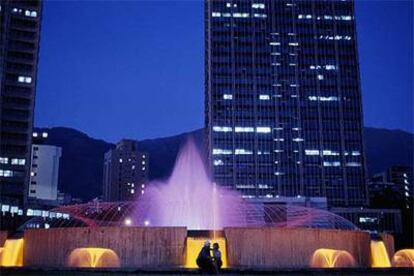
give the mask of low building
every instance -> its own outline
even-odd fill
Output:
[[[49,134],[45,132],[40,133],[34,132],[33,137],[30,171],[30,177],[28,193],[28,197],[30,205],[37,204],[55,205],[57,203],[58,195],[58,188],[59,166],[60,158],[62,154],[62,148],[56,146],[44,144]]]
[[[137,141],[133,140],[123,139],[117,144],[115,149],[110,150],[105,153],[104,160],[103,193],[103,197],[104,201],[125,201],[132,200],[138,196],[144,194],[148,178],[148,165],[149,159],[148,154],[139,150]]]
[[[395,234],[401,234],[403,229],[402,228],[401,211],[397,209],[380,209],[358,208],[331,208],[330,211],[350,221],[362,230],[365,230],[373,232],[385,232]]]

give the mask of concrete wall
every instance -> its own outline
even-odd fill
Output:
[[[236,267],[249,267],[264,268],[268,267],[289,268],[300,268],[309,267],[309,262],[314,251],[320,248],[328,248],[341,250],[345,250],[352,254],[359,266],[365,267],[369,266],[370,260],[370,238],[368,233],[357,231],[347,231],[315,229],[309,229],[255,228],[226,228],[224,230],[227,241],[227,249],[229,266]]]
[[[6,231],[0,231],[0,247],[3,247],[5,242],[7,238],[8,232]]]
[[[388,255],[390,259],[391,260],[395,253],[394,241],[394,237],[392,235],[388,234],[380,234],[380,236],[383,242],[384,242],[384,246],[386,247]]]
[[[24,234],[25,245],[24,252],[24,266],[62,267],[67,265],[67,259],[69,255],[75,248],[86,247],[98,247],[109,248],[116,252],[120,259],[122,267],[133,267],[137,268],[144,267],[158,267],[179,266],[183,264],[184,249],[187,232],[186,228],[182,227],[162,227],[164,228],[150,227],[141,228],[135,227],[96,227],[92,228],[70,228],[36,229],[26,230]]]

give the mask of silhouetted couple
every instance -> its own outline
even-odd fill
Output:
[[[207,240],[201,250],[197,258],[196,262],[202,273],[205,272],[203,273],[217,274],[219,271],[223,263],[222,262],[221,253],[219,249],[219,244],[214,242],[213,247],[214,248],[210,248],[210,241]],[[212,250],[212,255],[211,253]]]

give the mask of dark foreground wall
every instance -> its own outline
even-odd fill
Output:
[[[96,227],[91,228],[70,228],[36,229],[26,230],[24,234],[25,243],[24,252],[24,266],[62,267],[67,265],[67,259],[72,250],[82,247],[101,247],[111,249],[117,253],[121,262],[121,267],[130,267],[141,268],[139,267],[180,266],[183,262],[184,249],[187,230],[183,227],[165,227],[161,228],[153,227],[144,228],[132,227]]]
[[[230,266],[237,267],[253,267],[264,268],[268,267],[289,268],[300,268],[309,267],[310,260],[315,250],[322,248],[327,248],[341,250],[345,250],[352,254],[359,266],[364,267],[368,267],[370,263],[370,237],[368,233],[359,231],[328,230],[318,229],[306,229],[260,228],[226,228],[224,230],[227,241],[228,262]]]

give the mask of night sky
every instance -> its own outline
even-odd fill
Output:
[[[94,137],[114,142],[123,137],[140,139],[166,136],[201,128],[204,124],[204,50],[203,1],[54,1],[48,0],[44,5],[35,118],[35,125],[41,127],[63,126],[76,128]],[[391,1],[357,0],[356,7],[365,125],[376,127],[413,131],[413,1]]]

